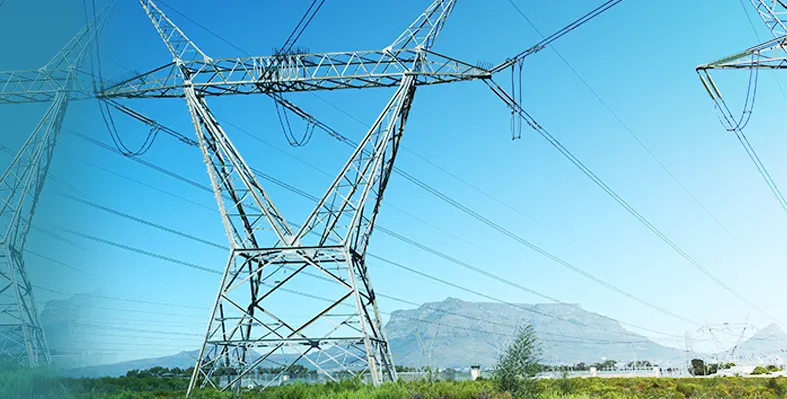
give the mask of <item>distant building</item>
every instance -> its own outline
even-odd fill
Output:
[[[480,365],[472,365],[470,368],[471,380],[476,381],[481,375]]]

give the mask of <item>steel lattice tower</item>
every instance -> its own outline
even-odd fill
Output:
[[[734,117],[729,117],[726,105],[719,89],[711,77],[710,71],[715,70],[741,69],[750,71],[762,69],[787,69],[787,2],[783,0],[750,0],[752,5],[772,34],[774,38],[758,45],[716,61],[701,65],[696,68],[702,82],[709,94],[724,117],[724,121],[728,130],[733,131],[738,130],[740,123],[734,123]],[[750,113],[750,109],[743,112]]]
[[[759,77],[759,71],[768,70],[787,69],[787,2],[783,0],[749,0],[775,38],[733,55],[697,67],[696,69],[701,81],[714,103],[720,119],[727,131],[734,133],[763,178],[771,191],[783,209],[787,212],[787,201],[743,131],[748,124],[753,112]],[[749,81],[743,109],[739,117],[731,111],[719,88],[712,77],[710,72],[717,70],[749,70]]]
[[[80,67],[94,40],[97,31],[101,29],[109,12],[108,7],[93,21],[79,31],[48,63],[38,70],[0,72],[0,103],[11,103],[52,102],[43,117],[0,177],[0,357],[13,359],[17,363],[35,366],[52,362],[45,336],[40,322],[32,285],[28,277],[24,261],[24,247],[47,175],[69,100],[90,98],[89,92],[79,87]]]
[[[455,5],[455,0],[434,0],[392,44],[382,50],[302,54],[286,52],[270,56],[213,59],[204,52],[151,0],[138,0],[172,56],[173,62],[105,89],[100,98],[184,98],[188,106],[231,249],[188,393],[199,387],[238,389],[245,383],[255,383],[254,373],[261,368],[284,374],[290,366],[298,364],[312,366],[330,380],[363,374],[374,384],[397,379],[365,259],[366,252],[417,87],[482,79],[518,114],[524,114],[517,101],[491,79],[494,74],[512,66],[620,1],[610,1],[533,47],[490,69],[477,66],[435,53],[431,48]],[[283,216],[210,109],[205,98],[229,95],[265,94],[304,118],[313,118],[293,104],[281,98],[280,93],[395,87],[394,93],[304,223],[296,226]],[[294,305],[289,298],[294,293],[307,297]],[[267,386],[277,382],[276,378],[263,383]]]

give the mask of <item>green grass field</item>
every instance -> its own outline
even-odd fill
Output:
[[[787,378],[760,378],[719,377],[696,379],[643,378],[617,379],[561,379],[536,381],[535,393],[529,397],[548,399],[618,399],[641,398],[648,399],[665,398],[672,399],[695,398],[703,399],[744,398],[773,399],[787,397]],[[133,399],[184,398],[185,378],[133,377],[91,379],[64,379],[47,370],[0,372],[0,399]],[[244,392],[242,397],[248,399],[286,399],[309,398],[332,399],[484,399],[511,398],[510,394],[498,390],[492,381],[429,382],[425,381],[391,383],[375,388],[351,381],[339,383],[308,385],[292,385],[274,388],[260,392]],[[232,395],[209,391],[202,391],[193,396],[197,399],[230,399]]]

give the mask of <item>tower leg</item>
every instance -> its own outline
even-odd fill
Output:
[[[224,390],[237,390],[242,387],[279,385],[288,379],[332,380],[357,377],[367,378],[374,384],[394,379],[390,352],[383,336],[374,294],[362,263],[341,246],[323,247],[293,247],[235,250],[225,272],[201,353],[191,381],[189,393],[197,387],[212,387]]]
[[[30,284],[20,252],[6,244],[0,244],[0,355],[11,359],[17,364],[35,366],[50,363],[50,357],[43,330],[41,326],[31,284]]]

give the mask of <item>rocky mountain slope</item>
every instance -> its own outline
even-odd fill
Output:
[[[602,357],[618,360],[646,359],[656,363],[685,357],[684,352],[678,349],[662,346],[624,328],[616,320],[584,310],[578,305],[555,304],[511,305],[496,303],[470,302],[449,298],[442,302],[426,303],[417,309],[394,311],[385,329],[397,364],[412,366],[434,365],[438,366],[465,367],[474,364],[489,366],[494,365],[501,349],[511,338],[516,326],[528,323],[533,325],[542,347],[544,363],[574,364],[579,362],[592,363],[600,362]]]

